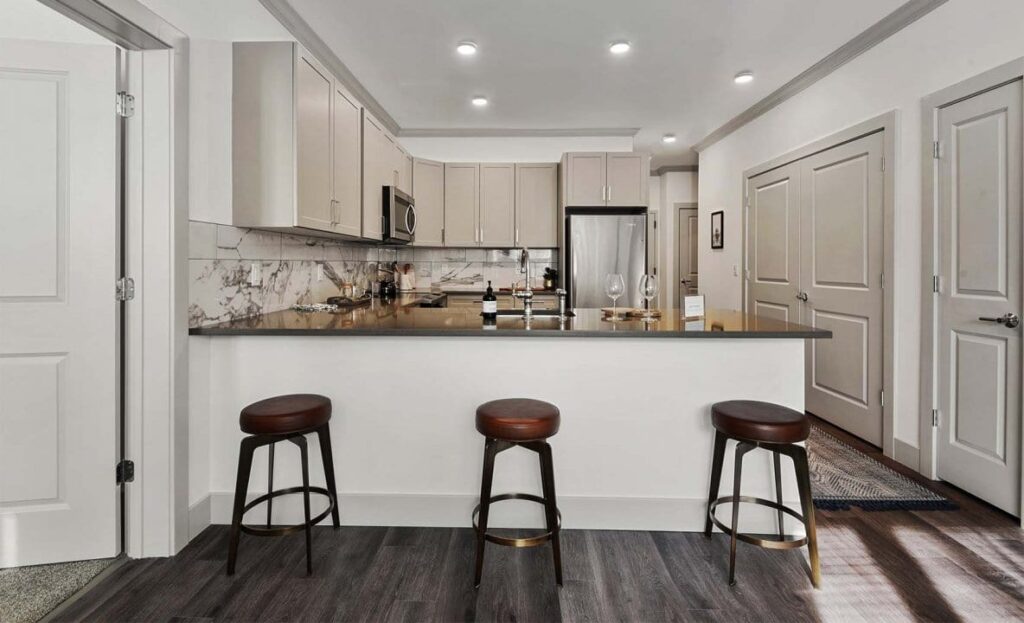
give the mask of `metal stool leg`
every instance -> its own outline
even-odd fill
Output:
[[[259,445],[253,437],[246,437],[241,441],[231,526],[229,540],[229,549],[227,567],[227,572],[229,576],[234,574],[241,528],[242,516],[246,498],[254,449]]]
[[[480,501],[480,508],[477,537],[477,546],[474,583],[474,588],[479,588],[481,582],[484,557],[485,537],[488,525],[488,519],[495,458],[498,451],[498,443],[496,439],[486,438],[485,446]]]
[[[268,483],[267,490],[269,495],[273,490],[273,477],[275,453],[275,443],[269,443],[269,457],[268,462],[269,466],[268,471]],[[270,528],[272,524],[271,522],[272,516],[272,508],[273,498],[269,498],[267,501],[267,512],[266,527]]]
[[[317,431],[325,475],[326,485],[334,501],[334,507],[332,510],[333,527],[340,528],[340,515],[333,460],[332,449],[329,427],[329,423],[320,427]]]
[[[711,476],[709,487],[708,502],[708,508],[704,532],[705,536],[710,536],[712,530],[711,511],[710,504],[717,498],[719,491],[727,439],[725,435],[720,432],[716,431]]]
[[[735,452],[734,484],[733,488],[731,533],[730,542],[729,579],[729,585],[735,585],[735,564],[737,540],[738,526],[739,504],[741,488],[742,464],[744,455],[756,447],[755,445],[744,442],[739,442],[736,447]]]
[[[778,451],[773,451],[774,474],[776,494],[776,500],[780,506],[783,504],[782,485],[781,480],[781,468],[780,455]],[[777,510],[778,532],[780,540],[785,538],[784,523],[784,514],[782,510]]]
[[[562,570],[559,534],[560,530],[557,517],[557,503],[554,484],[552,451],[550,445],[546,442],[540,442],[538,445],[541,470],[543,496],[545,500],[546,523],[547,529],[551,534],[551,538],[556,580],[557,586],[562,586]]]
[[[307,575],[312,575],[311,527],[311,519],[309,489],[308,460],[308,448],[305,436],[299,436],[288,439],[300,447],[301,456],[302,481],[304,490],[303,495],[305,523],[305,528]]]
[[[807,537],[807,542],[810,561],[812,585],[817,589],[820,584],[820,564],[816,536],[816,530],[815,513],[810,482],[808,461],[806,450],[800,446],[794,445],[789,448],[789,453],[794,462],[796,470],[799,492]]]

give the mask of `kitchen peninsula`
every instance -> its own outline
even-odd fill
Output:
[[[477,310],[419,308],[413,295],[404,295],[396,301],[338,313],[282,311],[191,329],[191,378],[204,380],[193,385],[192,447],[207,454],[212,495],[194,522],[229,523],[239,435],[236,415],[240,407],[267,396],[298,391],[319,393],[331,397],[336,413],[331,423],[342,523],[358,525],[466,526],[478,495],[482,444],[472,422],[476,405],[501,397],[532,397],[555,403],[562,412],[562,430],[551,440],[556,452],[557,489],[565,527],[696,531],[702,530],[713,438],[708,408],[715,401],[742,398],[768,401],[803,410],[805,340],[831,337],[827,331],[731,311],[710,311],[704,320],[685,321],[672,309],[656,322],[602,320],[600,310],[580,309],[573,318],[500,316],[495,326],[485,326]],[[540,490],[534,455],[525,451],[502,454],[494,491]],[[506,504],[493,510],[492,526],[538,526],[543,518],[535,505]],[[770,458],[754,453],[745,472],[745,494],[771,496]],[[276,486],[300,482],[296,461],[279,460],[275,467]],[[773,529],[772,513],[744,512],[744,527]],[[258,455],[249,492],[265,491],[265,457]],[[282,522],[300,517],[299,500],[283,499]],[[792,468],[784,462],[785,498],[796,496]]]

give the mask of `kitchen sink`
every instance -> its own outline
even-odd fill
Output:
[[[558,310],[546,309],[535,309],[532,313],[532,317],[558,317],[559,313]],[[500,309],[496,311],[498,316],[515,316],[522,317],[524,313],[522,309]],[[566,317],[572,317],[576,315],[571,311],[566,311]]]

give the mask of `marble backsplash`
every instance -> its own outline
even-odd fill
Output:
[[[290,308],[293,304],[323,302],[327,297],[341,294],[343,286],[350,283],[357,293],[366,290],[379,277],[377,267],[397,262],[400,269],[409,264],[416,277],[416,290],[482,290],[490,279],[496,288],[509,286],[523,277],[518,271],[518,252],[506,249],[467,249],[404,247],[384,247],[192,221],[190,225],[190,259],[189,326],[200,326]],[[545,267],[557,267],[557,252],[552,249],[531,249],[531,266],[535,280],[534,287],[538,287]],[[256,286],[251,278],[254,266],[260,268]]]

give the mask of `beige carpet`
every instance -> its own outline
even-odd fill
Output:
[[[35,623],[86,584],[116,560],[112,558],[6,569],[0,569],[0,623]]]

